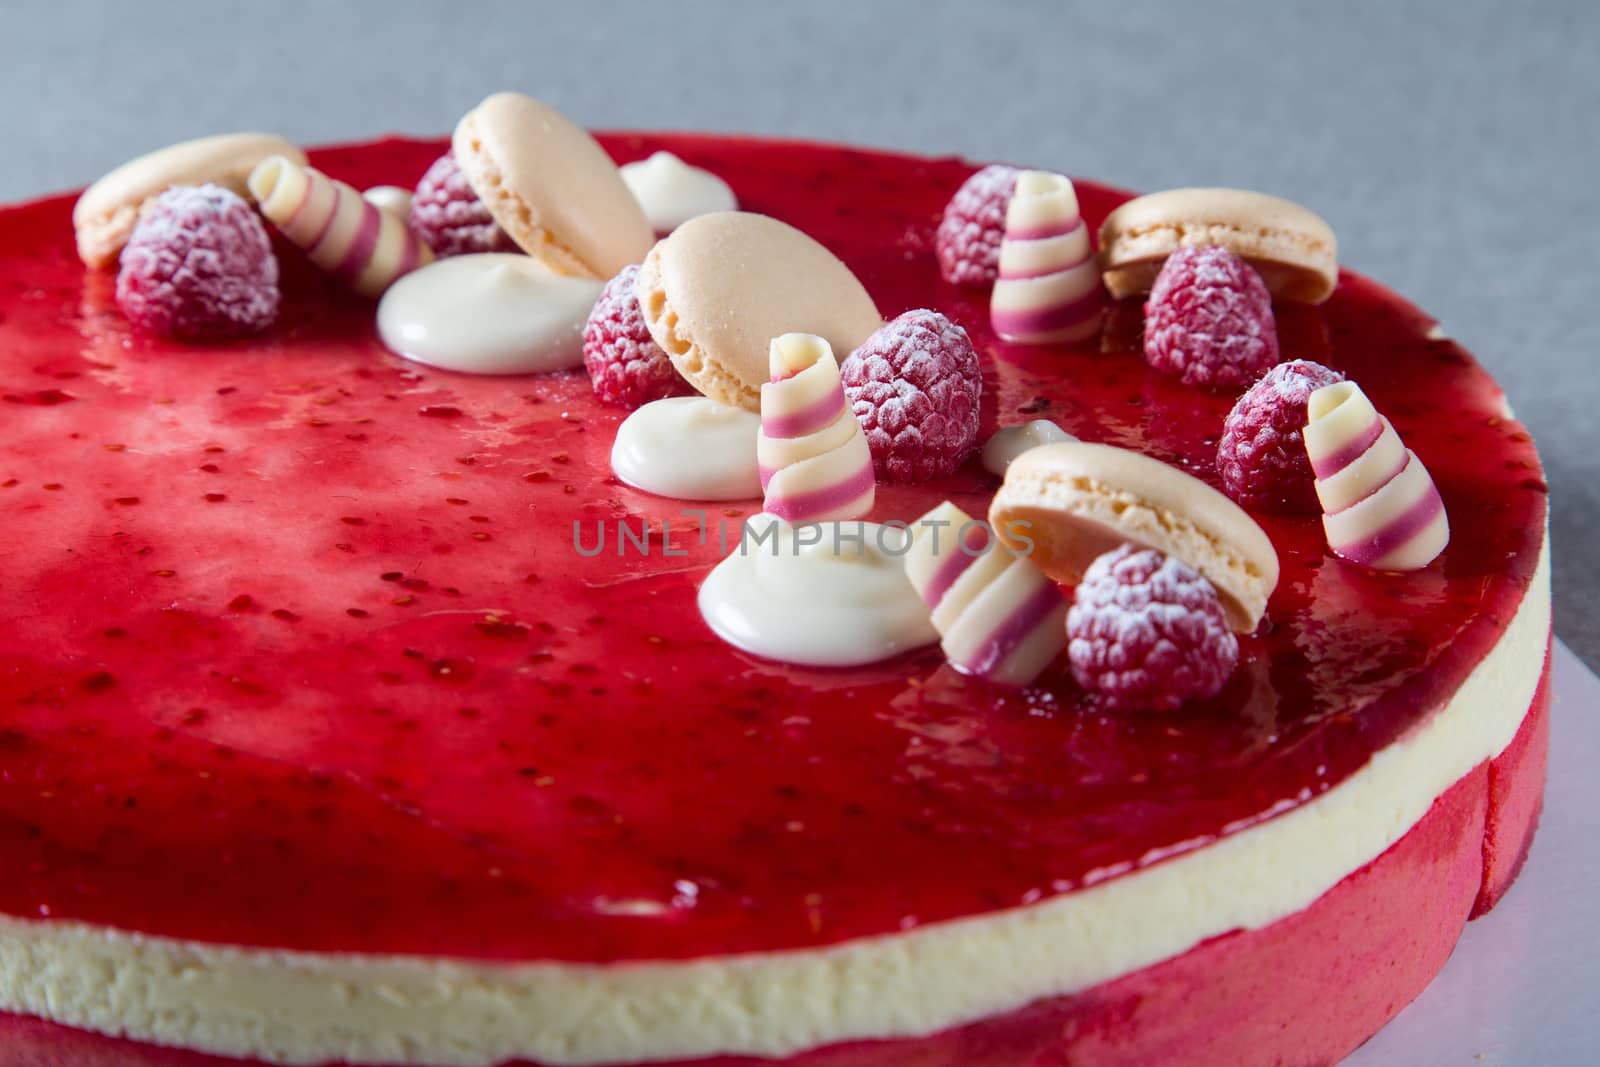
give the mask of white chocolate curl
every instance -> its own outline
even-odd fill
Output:
[[[1069,604],[1057,585],[1026,558],[1015,556],[996,543],[986,528],[947,500],[915,522],[905,565],[911,583],[932,611],[932,623],[941,636],[941,647],[952,664],[964,672],[1003,684],[1019,686],[1029,685],[1066,646],[1065,619]]]
[[[761,431],[757,441],[757,457],[765,495],[764,510],[792,524],[861,518],[871,510],[875,497],[875,478],[870,448],[843,392],[837,363],[827,340],[812,334],[788,333],[772,340],[769,352],[772,381],[761,386]]]
[[[409,230],[403,219],[374,205],[352,187],[278,155],[262,161],[249,176],[248,185],[263,214],[291,241],[303,249],[317,266],[341,279],[362,295],[378,297],[399,277],[433,260],[432,250]]]
[[[1022,171],[1007,209],[1005,233],[999,256],[999,274],[991,296],[991,323],[997,335],[1009,342],[1032,344],[1077,342],[1097,334],[1104,302],[1100,274],[1091,250],[1089,232],[1080,214],[1075,190],[1070,180],[1060,174],[1038,171]]]
[[[1401,571],[1425,568],[1445,549],[1450,535],[1444,505],[1429,473],[1415,454],[1405,448],[1390,422],[1377,412],[1362,390],[1354,382],[1340,382],[1319,389],[1310,396],[1304,440],[1316,479],[1315,486],[1324,511],[1324,525],[1330,549],[1343,558],[1375,569]]]

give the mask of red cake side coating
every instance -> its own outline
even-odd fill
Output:
[[[1284,357],[1315,359],[1355,377],[1433,472],[1457,534],[1439,564],[1409,575],[1376,575],[1329,557],[1316,518],[1262,518],[1284,565],[1261,635],[1242,641],[1240,670],[1216,700],[1163,716],[1108,716],[1084,705],[1063,668],[1046,677],[1050,692],[1011,695],[960,678],[931,651],[857,671],[817,671],[761,662],[722,645],[698,619],[693,590],[719,553],[715,528],[702,546],[678,505],[619,486],[606,461],[619,413],[596,404],[581,371],[544,378],[480,379],[412,366],[385,353],[373,334],[371,305],[337,291],[287,248],[280,323],[261,339],[207,349],[133,336],[113,308],[110,275],[87,275],[72,253],[69,198],[0,211],[0,750],[0,911],[26,917],[71,918],[187,938],[296,948],[603,961],[814,946],[1032,902],[1205,843],[1337,783],[1447,699],[1510,621],[1537,562],[1547,497],[1533,445],[1492,382],[1453,342],[1427,340],[1428,318],[1381,288],[1349,274],[1324,307],[1278,309]],[[1116,308],[1100,351],[1002,346],[989,332],[985,296],[939,283],[930,242],[941,208],[970,165],[813,145],[686,136],[604,137],[619,161],[667,149],[728,179],[743,204],[809,231],[856,269],[886,316],[931,303],[962,324],[987,356],[983,428],[1037,417],[1180,464],[1214,484],[1216,440],[1233,397],[1195,392],[1148,369],[1140,357],[1137,301]],[[356,185],[411,183],[443,148],[440,142],[393,141],[313,153],[317,166]],[[995,482],[973,464],[943,484],[881,488],[875,517],[910,519],[944,496],[981,513]],[[1080,182],[1083,213],[1093,226],[1124,194]],[[616,554],[616,522],[653,528],[649,553]],[[574,550],[574,520],[588,549],[606,522],[606,551],[588,558]],[[758,502],[708,513],[736,525]]]

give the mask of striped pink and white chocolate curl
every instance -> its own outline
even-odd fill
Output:
[[[432,261],[433,251],[410,230],[403,219],[370,202],[351,186],[277,155],[258,164],[247,183],[263,214],[289,240],[303,249],[315,264],[365,296],[378,297],[399,277]]]
[[[1091,248],[1088,228],[1081,216],[1072,182],[1060,174],[1027,170],[1020,175],[1007,211],[1006,228],[999,256],[998,278],[991,295],[991,324],[997,335],[1008,342],[1032,344],[1066,343],[1086,340],[1098,332],[1105,294]]]
[[[1339,382],[1315,391],[1308,402],[1308,420],[1304,438],[1324,513],[1324,526],[1330,549],[1344,559],[1380,570],[1416,570],[1427,566],[1445,549],[1450,535],[1445,507],[1429,472],[1414,453],[1406,449],[1390,422],[1378,413],[1359,386],[1352,382]]]
[[[952,665],[966,673],[1002,684],[1028,686],[1066,648],[1065,618],[1069,605],[1060,588],[1028,560],[1014,557],[994,541],[987,528],[947,501],[913,523],[913,541],[906,559],[907,577],[932,610],[931,622],[941,635],[941,647]]]
[[[758,465],[765,494],[765,510],[792,524],[863,518],[871,510],[875,497],[875,478],[869,445],[844,396],[837,363],[828,342],[815,335],[792,333],[773,339],[770,350],[772,381],[761,388],[761,429],[757,442]]]

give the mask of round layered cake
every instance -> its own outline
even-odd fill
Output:
[[[1028,685],[1004,687],[956,670],[933,645],[854,668],[784,664],[726,644],[701,615],[696,593],[763,501],[683,502],[632,489],[610,462],[623,409],[599,402],[583,369],[480,377],[405,361],[379,341],[374,307],[280,240],[282,306],[270,330],[236,342],[161,340],[135,330],[117,309],[115,274],[85,268],[74,252],[70,197],[0,211],[0,922],[0,1036],[12,1063],[161,1067],[221,1061],[454,1066],[790,1063],[810,1067],[1333,1063],[1407,1005],[1445,962],[1466,920],[1493,907],[1527,854],[1544,782],[1550,619],[1545,486],[1533,444],[1490,377],[1426,315],[1373,282],[1344,271],[1326,303],[1276,306],[1281,356],[1323,363],[1356,381],[1433,476],[1454,534],[1438,560],[1408,572],[1375,570],[1336,556],[1317,516],[1256,514],[1282,572],[1221,691],[1165,712],[1121,712],[1079,687],[1064,655]],[[972,164],[788,141],[617,133],[598,140],[619,164],[664,150],[725,180],[744,210],[786,222],[843,260],[884,317],[930,307],[966,329],[981,360],[980,435],[1044,418],[1081,440],[1132,449],[1220,487],[1217,442],[1239,391],[1199,390],[1146,365],[1140,299],[1117,301],[1088,341],[1007,343],[991,327],[988,291],[941,280],[934,228]],[[878,479],[871,519],[909,521],[946,500],[981,517],[1002,482],[974,458],[931,482]],[[356,187],[413,185],[448,145],[389,140],[310,152],[318,171]],[[1075,190],[1090,231],[1130,194],[1082,180]]]

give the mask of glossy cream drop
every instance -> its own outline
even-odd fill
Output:
[[[642,207],[653,229],[658,233],[667,233],[697,215],[737,210],[737,199],[728,184],[715,174],[688,164],[671,152],[658,151],[646,159],[626,164],[620,168],[621,176]]]
[[[991,473],[1002,478],[1011,462],[1023,453],[1033,448],[1052,443],[1078,440],[1051,420],[1037,419],[1024,424],[1002,428],[996,431],[984,445],[981,458],[984,467]]]
[[[762,490],[757,460],[757,435],[761,426],[759,414],[721,404],[701,396],[665,398],[641,406],[619,426],[611,454],[612,473],[630,486],[661,496],[685,500],[741,500],[761,497]]]
[[[406,275],[388,289],[377,309],[378,332],[385,345],[401,356],[442,369],[485,375],[538,373],[578,366],[582,360],[582,330],[603,284],[594,280],[560,275],[528,255],[487,253],[449,257]]]
[[[848,667],[874,663],[939,640],[928,609],[906,576],[903,557],[909,546],[909,534],[901,527],[854,521],[793,526],[765,512],[747,522],[740,544],[708,575],[699,592],[698,604],[704,620],[719,637],[743,651],[769,659],[803,666]]]

